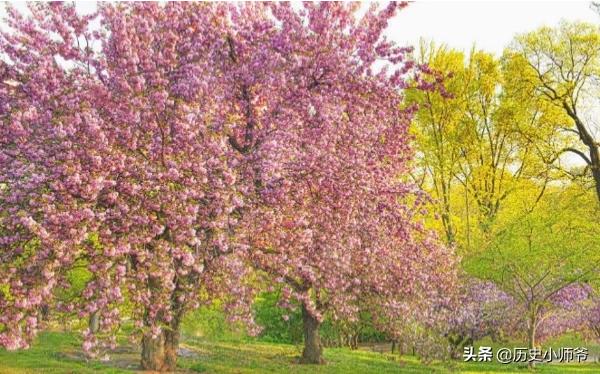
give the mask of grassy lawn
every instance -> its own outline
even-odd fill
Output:
[[[438,363],[431,365],[422,365],[416,358],[409,356],[400,356],[367,351],[353,351],[346,349],[325,349],[325,357],[328,363],[321,366],[308,366],[295,364],[295,358],[300,354],[300,346],[251,342],[211,342],[203,340],[189,340],[182,345],[191,356],[179,359],[181,372],[220,373],[383,373],[493,373],[498,372],[511,373],[529,373],[526,367],[514,365],[502,365],[495,363]],[[35,373],[129,373],[138,369],[139,354],[132,348],[121,349],[111,356],[111,360],[107,362],[96,361],[86,362],[81,356],[78,339],[72,335],[57,333],[43,333],[31,350],[16,352],[8,352],[0,350],[0,374]],[[600,364],[573,364],[569,365],[547,364],[538,366],[535,372],[544,373],[600,373]]]

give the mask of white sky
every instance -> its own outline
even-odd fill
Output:
[[[600,23],[600,16],[590,9],[590,1],[549,2],[479,1],[443,1],[421,2],[417,1],[401,11],[391,23],[388,36],[399,43],[418,46],[419,38],[431,39],[439,43],[445,43],[450,47],[469,50],[475,45],[479,48],[500,55],[516,34],[528,32],[544,25],[555,26],[563,19],[571,21],[584,21],[592,23]]]

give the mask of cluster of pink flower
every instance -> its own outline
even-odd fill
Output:
[[[415,108],[403,109],[401,92],[411,81],[431,89],[439,79],[427,82],[407,55],[410,49],[395,46],[381,35],[389,20],[403,4],[393,3],[381,10],[375,5],[358,18],[359,4],[310,3],[297,10],[287,3],[271,4],[101,4],[97,14],[79,16],[71,4],[32,4],[29,18],[8,7],[9,30],[0,31],[0,73],[0,237],[2,260],[0,276],[9,287],[0,294],[0,345],[11,348],[25,347],[38,326],[28,321],[37,316],[41,307],[57,308],[56,287],[69,287],[69,269],[84,263],[92,276],[79,297],[60,303],[61,311],[80,311],[79,316],[98,315],[102,336],[110,336],[120,324],[120,306],[125,302],[134,304],[133,317],[147,343],[170,331],[177,331],[184,312],[216,299],[224,300],[234,319],[249,320],[253,292],[244,279],[251,265],[286,284],[286,299],[299,301],[310,316],[319,321],[327,310],[352,317],[359,295],[368,295],[391,307],[395,298],[414,296],[421,292],[443,292],[444,278],[454,262],[452,251],[440,245],[418,221],[426,196],[402,179],[410,166],[409,124]],[[86,331],[84,347],[91,354],[99,343],[96,332]],[[377,61],[387,61],[384,71],[374,72]]]

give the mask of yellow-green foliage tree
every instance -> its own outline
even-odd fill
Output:
[[[410,102],[418,103],[420,108],[417,114],[414,129],[418,151],[416,179],[437,199],[433,210],[441,217],[441,230],[449,244],[456,244],[468,250],[476,242],[489,239],[489,232],[504,200],[525,181],[535,181],[540,194],[552,176],[544,162],[554,153],[548,145],[539,141],[539,128],[550,130],[557,114],[553,107],[539,100],[523,100],[512,95],[512,91],[505,88],[506,82],[505,75],[512,73],[507,66],[487,52],[472,50],[468,56],[459,51],[422,43],[418,60],[445,77],[444,84],[447,94],[440,92],[409,92],[408,97]]]
[[[463,263],[469,273],[479,278],[491,281],[515,299],[523,319],[522,324],[530,348],[536,347],[538,337],[559,334],[562,328],[569,328],[569,322],[578,319],[566,318],[556,320],[558,313],[566,313],[564,296],[573,297],[562,293],[577,291],[580,285],[588,284],[596,279],[600,266],[600,220],[594,194],[573,184],[569,187],[559,186],[550,186],[541,198],[536,198],[536,188],[524,188],[507,199],[505,208],[498,216],[492,231],[492,237],[485,251],[467,258]],[[552,324],[548,329],[547,322]]]
[[[590,176],[597,195],[600,200],[600,147],[598,140],[594,111],[598,104],[600,77],[600,34],[598,26],[585,23],[569,23],[565,22],[556,27],[543,27],[533,32],[518,36],[512,45],[506,52],[504,58],[510,72],[507,77],[514,94],[523,100],[533,100],[551,105],[561,114],[553,124],[555,132],[546,138],[546,142],[562,145],[549,161],[554,164],[560,161],[560,155],[567,152],[578,156],[583,162],[585,166],[583,175]],[[561,169],[569,169],[558,163]]]
[[[569,287],[592,283],[600,270],[600,228],[596,201],[600,196],[600,144],[593,116],[598,99],[600,78],[600,35],[597,26],[580,23],[564,23],[555,28],[544,28],[518,37],[500,58],[474,49],[468,54],[448,48],[422,44],[417,59],[432,69],[437,77],[444,77],[445,92],[408,92],[409,101],[419,104],[414,130],[417,152],[415,179],[435,197],[432,210],[442,219],[428,222],[440,231],[448,243],[457,246],[463,256],[463,266],[470,275],[491,281],[513,297],[520,308],[530,347],[536,346],[536,337],[549,333],[538,328],[556,311],[556,295]],[[578,167],[574,157],[564,157],[568,152],[583,160],[584,168]]]
[[[443,47],[421,43],[419,62],[428,64],[432,68],[447,75],[444,86],[453,97],[447,97],[438,91],[409,91],[408,96],[409,101],[418,103],[420,107],[416,117],[416,124],[413,128],[416,135],[418,152],[417,163],[418,181],[425,185],[436,199],[438,203],[436,209],[440,216],[440,220],[446,241],[450,244],[456,242],[457,228],[457,219],[452,202],[455,192],[456,178],[460,171],[460,160],[462,152],[462,140],[467,133],[462,125],[465,108],[463,99],[464,95],[463,75],[465,70],[463,53]]]

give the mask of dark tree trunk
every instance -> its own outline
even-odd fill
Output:
[[[50,311],[49,306],[46,304],[45,304],[41,306],[40,311],[40,317],[41,321],[47,322],[49,321]]]
[[[310,314],[303,304],[302,309],[304,337],[304,347],[300,361],[300,363],[307,364],[323,364],[324,362],[322,355],[323,350],[319,334],[320,322],[315,317]]]
[[[464,347],[473,345],[473,339],[470,337],[457,334],[455,335],[450,335],[447,337],[450,344],[450,357],[453,359],[459,359],[461,354]]]
[[[588,155],[586,155],[582,152],[574,148],[568,148],[567,150],[577,154],[587,163],[591,170],[594,181],[596,194],[599,201],[600,201],[600,152],[599,147],[592,134],[580,118],[575,108],[563,101],[563,107],[575,123],[578,135],[583,144],[588,148]]]
[[[594,184],[597,198],[600,202],[600,155],[599,148],[596,142],[592,139],[584,142],[588,148],[589,154],[589,160],[588,164],[591,170],[594,181]]]
[[[145,370],[163,372],[175,372],[177,365],[177,353],[180,336],[180,323],[183,317],[184,307],[177,301],[181,291],[179,280],[177,280],[174,291],[171,295],[171,305],[172,319],[169,323],[168,327],[163,328],[158,336],[154,337],[150,332],[146,332],[142,338],[141,366]],[[157,289],[160,285],[155,277],[150,277],[148,286],[152,289]],[[166,239],[170,239],[170,232],[167,227],[161,236]],[[145,310],[144,320],[147,324],[149,311]]]
[[[359,339],[358,333],[356,333],[351,336],[351,342],[350,347],[353,351],[354,350],[358,349],[358,337]]]
[[[595,189],[598,200],[600,201],[600,153],[597,145],[595,143],[588,147],[590,155],[591,167],[593,177],[595,185]]]
[[[176,370],[177,358],[177,352],[180,336],[178,323],[173,323],[170,330],[165,329],[158,337],[154,338],[149,334],[143,335],[142,342],[141,365],[143,369],[154,371],[171,372]]]

